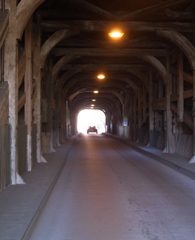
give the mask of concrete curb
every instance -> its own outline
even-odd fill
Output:
[[[63,169],[70,154],[71,153],[74,146],[79,136],[79,134],[74,140],[72,145],[67,153],[63,162],[55,177],[47,191],[39,206],[29,224],[26,230],[21,239],[22,240],[29,240],[32,234],[39,219],[48,200],[58,180]]]
[[[124,143],[129,146],[133,149],[139,153],[140,153],[153,159],[156,160],[161,163],[177,171],[190,178],[195,180],[195,173],[188,170],[180,166],[165,159],[156,155],[146,151],[132,144],[127,140],[122,138],[121,137],[110,134],[104,133],[105,136],[109,137],[114,138]]]

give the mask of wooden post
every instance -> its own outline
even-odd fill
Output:
[[[190,163],[195,163],[195,69],[193,72],[193,107],[192,111],[193,119],[193,155],[189,162]]]
[[[158,98],[159,98],[163,97],[163,89],[164,85],[163,80],[161,77],[158,82]]]
[[[36,96],[34,106],[34,114],[33,119],[34,117],[34,123],[37,124],[37,161],[38,163],[45,162],[47,162],[46,161],[42,155],[41,142],[41,74],[40,63],[41,35],[41,31],[40,24],[41,20],[40,16],[37,16],[37,24],[35,27],[35,36],[34,40],[35,44],[33,55],[33,79],[35,80],[36,84]]]
[[[144,123],[146,120],[146,89],[144,83],[143,85],[143,117]]]
[[[172,124],[171,111],[171,106],[170,97],[172,90],[172,84],[170,70],[170,55],[168,55],[166,59],[167,78],[166,81],[166,92],[165,96],[166,102],[166,132],[165,137],[166,135],[165,144],[165,148],[163,151],[163,152],[168,153],[172,153],[175,151],[174,146],[174,139],[172,133],[172,127],[171,122]]]
[[[130,97],[130,121],[129,125],[130,129],[130,139],[134,140],[133,139],[132,129],[134,129],[133,124],[133,94],[131,94]]]
[[[48,59],[48,66],[46,79],[47,83],[47,93],[46,91],[47,99],[47,105],[48,103],[47,112],[47,127],[46,131],[47,131],[46,141],[48,146],[51,146],[47,149],[51,149],[48,151],[52,152],[56,152],[53,147],[53,91],[52,74],[52,58]]]
[[[32,18],[31,18],[28,23],[25,30],[25,43],[26,57],[25,82],[25,93],[26,97],[25,110],[25,122],[27,126],[27,171],[31,171],[32,169],[32,143],[31,145],[32,137],[32,98],[31,100],[32,92]]]
[[[6,1],[6,9],[10,9],[9,22],[9,31],[7,36],[5,40],[5,81],[8,81],[9,85],[9,123],[11,127],[11,138],[10,146],[11,144],[10,155],[10,159],[11,179],[11,183],[12,185],[16,184],[20,184],[24,183],[21,177],[19,176],[18,171],[18,158],[17,135],[18,113],[18,70],[17,72],[18,66],[18,54],[16,35],[16,1],[15,1],[10,0]]]
[[[136,101],[136,95],[134,92],[134,141],[138,140],[136,139],[137,125],[136,120],[137,122],[137,108],[136,104],[137,106]]]
[[[66,106],[64,97],[63,97],[61,89],[59,89],[60,93],[60,142],[63,143],[65,142],[66,136],[65,138],[66,134],[66,120],[65,122],[66,116]]]
[[[154,87],[152,81],[153,80],[152,69],[150,69],[149,84],[149,125],[150,137],[150,141],[148,145],[147,145],[148,147],[151,146],[151,134],[152,134],[154,130],[154,126],[153,121],[154,115],[152,107],[152,105],[154,97],[154,89],[153,89]]]
[[[58,90],[56,91],[54,92],[56,92],[55,97],[56,105],[55,114],[55,118],[54,127],[56,134],[56,140],[57,140],[56,144],[57,146],[61,146],[60,141],[60,127],[59,129],[60,123],[60,95],[59,88],[57,85]]]
[[[46,79],[47,85],[47,93],[46,91],[47,99],[48,106],[47,111],[47,133],[51,133],[52,132],[52,128],[53,112],[52,108],[53,100],[52,102],[53,98],[53,93],[52,76],[52,66],[51,59],[49,59],[48,62],[48,67]]]
[[[181,50],[180,49],[179,53],[177,65],[177,78],[178,76],[177,85],[177,91],[178,95],[177,104],[177,108],[178,122],[183,122],[184,106],[184,101],[183,94],[184,90],[183,81],[183,54]]]
[[[141,119],[142,115],[141,112],[142,114],[141,105],[141,91],[139,88],[138,95],[138,141],[139,139],[139,135],[141,128]]]

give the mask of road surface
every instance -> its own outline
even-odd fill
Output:
[[[81,135],[75,145],[69,157],[60,177],[42,214],[30,240],[142,240],[195,240],[195,181],[152,159],[142,155],[136,152],[129,147],[113,139],[100,135],[91,134],[89,135]]]

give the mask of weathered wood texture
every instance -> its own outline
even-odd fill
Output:
[[[18,89],[19,89],[24,79],[25,70],[26,66],[26,57],[25,52],[24,52],[19,62],[18,67]]]
[[[8,124],[9,110],[9,96],[8,83],[6,82],[0,82],[0,125],[3,125]]]
[[[71,67],[75,69],[80,69],[84,67],[85,65],[85,71],[94,72],[94,74],[95,74],[99,73],[96,71],[105,72],[103,71],[119,72],[123,73],[125,72],[123,71],[128,72],[128,69],[130,73],[134,72],[135,74],[136,70],[147,70],[148,68],[148,64],[72,64],[68,64],[70,69],[71,69]],[[67,70],[67,65],[65,65],[59,69],[63,71]],[[146,79],[146,77],[143,73],[143,78]],[[110,72],[108,75],[109,78],[110,74]],[[138,71],[137,72],[138,74]]]
[[[70,29],[66,29],[64,30],[60,30],[56,32],[46,40],[46,41],[43,45],[41,49],[41,67],[44,68],[44,65],[47,57],[50,52],[55,46],[58,43],[64,39],[76,34],[80,33],[79,32],[78,30],[74,29],[68,30]]]
[[[9,11],[7,10],[2,11],[1,9],[0,14],[0,49],[1,47],[2,46],[8,31],[9,21]]]
[[[179,4],[188,2],[190,0],[169,0],[165,2],[161,2],[149,7],[147,7],[143,9],[135,11],[132,13],[126,15],[121,18],[123,19],[130,18],[138,16],[141,14],[142,15],[146,14],[148,15],[153,12],[159,11],[163,9],[169,8],[171,7]]]
[[[178,95],[177,104],[178,108],[177,106],[177,112],[178,120],[179,122],[183,122],[184,106],[183,91],[184,91],[183,74],[183,53],[180,51],[179,53],[177,67],[178,76],[177,85],[178,86],[177,91]]]
[[[30,171],[32,170],[32,143],[31,145],[32,137],[32,19],[31,17],[25,29],[25,44],[26,56],[25,63],[26,61],[25,78],[25,94],[26,98],[25,107],[25,123],[27,126],[27,154],[26,158],[27,164],[27,170]]]
[[[6,188],[11,182],[10,169],[10,126],[8,125],[0,125],[0,192]]]
[[[86,8],[93,12],[97,13],[110,19],[115,19],[115,15],[98,7],[90,3],[83,0],[67,0],[70,2],[74,4],[76,4],[82,7],[82,8]]]
[[[18,101],[18,112],[20,112],[20,110],[24,107],[26,100],[26,96],[27,95],[23,94]]]
[[[15,18],[16,23],[16,27],[15,29],[16,33],[16,37],[17,39],[21,39],[22,37],[22,35],[26,25],[30,18],[33,13],[38,6],[46,0],[21,0],[17,6],[16,19]]]
[[[122,22],[118,23],[106,21],[91,21],[93,20],[87,21],[82,20],[78,21],[74,20],[72,21],[42,21],[41,26],[43,30],[45,30],[56,31],[60,29],[64,29],[74,27],[82,31],[104,31],[108,32],[112,30],[114,25],[115,26],[117,25],[118,28],[123,29],[127,32],[130,31],[148,31],[167,30],[171,30],[173,29],[177,31],[186,32],[193,32],[194,30],[195,25],[194,23],[190,23],[164,22],[138,22],[134,21],[130,22]]]
[[[75,55],[90,56],[108,56],[112,57],[123,56],[143,56],[147,55],[156,56],[166,56],[167,54],[166,50],[164,49],[111,49],[113,50],[108,49],[88,48],[83,48],[85,49],[79,48],[66,49],[64,48],[56,48],[52,50],[52,54],[55,56],[61,56],[73,54]]]

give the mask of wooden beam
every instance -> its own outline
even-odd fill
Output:
[[[71,48],[67,49],[63,48],[55,48],[51,51],[53,55],[58,57],[60,56],[69,55],[74,54],[72,55],[91,56],[107,56],[111,57],[126,56],[143,56],[147,55],[154,56],[165,56],[167,55],[167,51],[163,49],[112,49],[108,49],[88,48]]]
[[[183,99],[192,98],[193,96],[193,90],[191,89],[189,90],[187,90],[183,92]],[[172,93],[171,98],[172,103],[173,101],[177,101],[177,94],[173,94]]]
[[[193,76],[190,75],[190,74],[183,72],[183,79],[187,82],[191,84],[193,84]],[[170,72],[175,75],[177,76],[177,69],[176,69],[172,67],[171,66]]]
[[[63,57],[53,66],[52,72],[52,76],[53,82],[55,81],[57,77],[59,72],[64,65],[66,70],[67,70],[67,63],[68,63],[78,58],[80,58],[80,56],[76,55],[67,55]]]
[[[18,89],[19,89],[22,83],[24,78],[25,70],[26,63],[25,60],[26,62],[26,57],[25,52],[22,56],[18,65]]]
[[[167,16],[170,20],[171,17],[171,19],[184,20],[194,19],[195,17],[195,13],[193,12],[179,12],[173,11],[169,9],[166,9],[165,12]],[[161,19],[164,17],[162,16],[164,15],[160,14],[161,15]]]
[[[79,39],[81,38],[73,39],[71,37],[71,41],[68,39],[60,43],[60,47],[64,47],[66,48],[70,47],[74,48],[75,47],[79,48],[90,47],[111,48],[115,48],[116,46],[116,42],[114,41],[100,41],[92,39]],[[161,42],[156,39],[149,37],[149,35],[148,35],[137,38],[136,38],[129,40],[121,41],[119,44],[121,48],[131,48],[135,47],[142,48],[155,48],[162,49],[166,48],[166,44],[162,42]]]
[[[59,78],[59,82],[60,88],[62,88],[66,81],[72,76],[77,73],[81,71],[85,68],[85,65],[81,66],[83,67],[77,68],[73,68],[69,70],[65,73],[64,73],[60,79]]]
[[[168,22],[141,22],[129,21],[117,23],[112,21],[104,21],[82,20],[77,20],[69,21],[71,20],[67,21],[42,21],[41,24],[41,28],[46,31],[49,30],[56,31],[62,29],[72,28],[73,27],[79,30],[84,31],[104,31],[108,32],[114,28],[117,27],[124,29],[125,32],[134,31],[150,31],[165,30],[169,30],[173,29],[177,31],[184,32],[194,32],[195,25],[194,23]]]
[[[157,99],[153,101],[152,105],[153,107],[152,106],[153,111],[164,110],[165,110],[165,97],[164,97]],[[193,89],[185,91],[183,93],[183,99],[192,98],[193,96]],[[171,94],[171,98],[170,96],[171,102],[177,101],[177,93],[173,94]]]
[[[164,111],[165,109],[165,97],[157,99],[152,102],[152,109],[153,111],[162,110]]]
[[[154,12],[157,12],[163,9],[170,8],[170,7],[185,3],[192,1],[190,0],[167,0],[169,1],[162,2],[149,7],[147,7],[143,9],[138,10],[128,14],[121,17],[121,19],[134,18],[138,16],[146,14],[147,15],[149,15]]]
[[[114,71],[125,72],[129,69],[147,70],[148,66],[143,64],[85,64],[85,72],[86,71],[92,72],[95,71]],[[84,64],[74,64],[70,65],[69,63],[70,68],[78,69],[82,68],[83,65],[84,67]],[[60,70],[64,71],[67,70],[67,66],[63,66]]]
[[[8,31],[9,25],[9,12],[8,10],[2,11],[4,10],[0,10],[0,49],[1,47],[2,46]]]
[[[195,14],[192,9],[192,11],[185,12],[173,11],[169,9],[167,9],[163,12],[158,12],[158,14],[154,13],[156,12],[149,14],[151,15],[143,15],[139,17],[143,20],[142,21],[156,20],[157,22],[160,21],[167,21],[167,22],[173,19],[176,20],[190,20],[195,18]],[[39,10],[38,9],[37,14],[43,17],[43,19],[48,17],[51,18],[56,19],[54,18],[62,19],[66,18],[67,19],[82,19],[83,17],[81,10],[80,13],[76,12],[77,11],[74,12],[62,9],[49,9],[47,10]],[[129,11],[122,11],[120,16],[129,14]],[[93,12],[91,12],[91,16],[89,12],[89,19],[92,19],[93,15]],[[112,11],[112,13],[117,15],[118,12],[116,12],[116,13]]]
[[[64,39],[71,36],[79,34],[79,31],[73,28],[72,29],[68,29],[60,30],[57,31],[48,38],[44,43],[41,48],[41,54],[40,52],[41,60],[41,68],[44,68],[45,62],[51,50],[60,42]]]
[[[18,113],[20,111],[25,104],[26,100],[26,96],[24,93],[22,96],[18,101]]]
[[[186,9],[185,11],[188,13],[188,12],[193,10],[195,5],[195,4],[194,0]]]
[[[184,36],[184,35],[179,32],[175,30],[168,30],[170,31],[163,30],[159,30],[155,33],[159,36],[165,38],[169,40],[180,48],[186,56],[187,57],[192,70],[195,70],[195,49],[193,45],[188,39],[188,38]]]
[[[100,8],[90,3],[83,0],[67,0],[72,3],[80,6],[89,10],[105,17],[113,19],[116,19],[116,16],[111,13]]]
[[[184,113],[183,120],[184,118],[184,123],[190,127],[192,130],[193,128],[193,122],[191,117]],[[171,109],[176,115],[177,113],[177,109],[175,105],[171,104]]]

